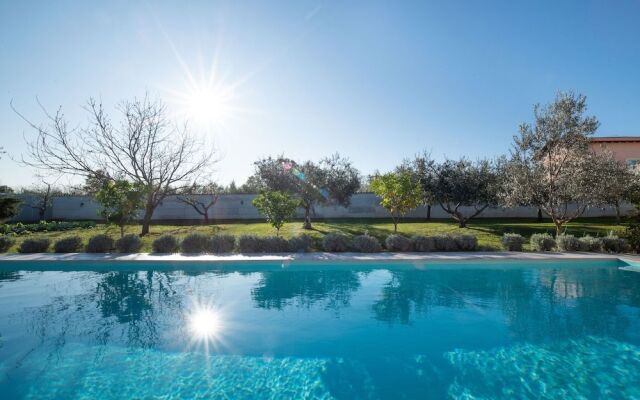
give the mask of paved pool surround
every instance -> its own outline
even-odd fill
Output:
[[[527,261],[578,260],[619,260],[633,264],[640,263],[640,255],[586,253],[576,252],[541,253],[533,252],[440,252],[418,253],[413,252],[399,253],[355,253],[351,252],[337,253],[315,252],[311,253],[275,253],[215,255],[211,254],[195,254],[191,255],[179,253],[168,254],[146,253],[123,254],[119,253],[66,253],[62,254],[50,253],[15,254],[0,254],[0,262],[54,262],[58,261],[81,262],[106,261],[111,262],[209,262],[222,263],[265,262],[296,262],[311,263],[315,262],[348,263],[361,261],[372,262],[396,262],[470,261],[490,261],[513,260]]]

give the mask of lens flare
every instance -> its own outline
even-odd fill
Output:
[[[221,327],[221,322],[218,314],[212,309],[201,309],[196,311],[189,317],[189,329],[195,337],[202,339],[215,338],[219,332]]]

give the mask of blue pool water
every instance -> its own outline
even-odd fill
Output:
[[[640,273],[620,269],[616,261],[523,264],[508,263],[404,265],[243,265],[222,267],[208,264],[156,265],[110,265],[0,264],[0,399],[199,399],[393,399],[440,398],[482,399],[501,398],[640,398]]]

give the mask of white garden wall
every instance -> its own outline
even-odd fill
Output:
[[[368,193],[354,195],[348,208],[330,205],[320,206],[315,211],[315,218],[384,218],[389,217],[387,211],[379,205],[379,200],[375,195]],[[74,196],[54,197],[51,209],[47,213],[51,220],[98,220],[98,204],[92,197]],[[250,220],[263,218],[251,203],[255,195],[221,195],[215,206],[210,209],[210,219],[215,220]],[[201,220],[202,218],[193,208],[180,202],[174,197],[168,197],[158,208],[152,217],[156,221],[176,221]],[[515,208],[492,208],[484,211],[478,218],[535,218],[538,210],[528,207],[517,207]],[[591,217],[615,216],[615,210],[610,207],[605,208],[590,208],[584,216]],[[26,222],[31,221],[37,221],[38,216],[36,211],[26,206],[14,220]],[[421,207],[408,214],[407,218],[423,219],[427,218],[427,207]],[[431,212],[431,218],[450,218],[439,206],[433,206]],[[627,214],[633,210],[632,205],[624,205],[622,214]],[[297,215],[301,216],[303,211],[299,210]]]

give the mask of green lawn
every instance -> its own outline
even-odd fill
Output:
[[[450,220],[435,220],[427,222],[406,221],[399,225],[399,233],[409,236],[416,234],[430,235],[446,233],[459,234],[471,234],[478,237],[480,248],[488,250],[500,250],[500,237],[506,232],[519,233],[527,237],[533,233],[547,232],[553,234],[555,230],[553,224],[549,221],[538,223],[529,219],[479,219],[468,224],[467,228],[458,228],[456,223]],[[382,239],[393,232],[393,224],[388,220],[362,220],[329,220],[314,222],[314,229],[310,231],[302,230],[302,221],[296,221],[286,224],[281,231],[283,237],[290,237],[302,233],[307,233],[319,239],[328,232],[340,232],[350,235],[357,235],[367,232]],[[211,225],[152,225],[151,234],[145,237],[143,251],[148,253],[151,249],[151,242],[162,234],[167,233],[182,237],[189,233],[197,232],[209,234],[220,232],[237,235],[246,234],[271,235],[276,231],[266,223],[256,222],[236,222]],[[617,225],[613,219],[582,219],[567,225],[567,233],[579,236],[587,234],[595,236],[604,236],[611,232],[622,233],[625,225]],[[20,242],[26,238],[36,236],[50,237],[53,242],[59,238],[78,234],[86,241],[90,236],[100,233],[107,233],[115,237],[119,236],[119,228],[112,226],[99,225],[94,228],[59,232],[40,233],[18,236],[16,245],[10,251],[15,252]],[[126,228],[128,233],[140,233],[140,225],[132,225]]]

